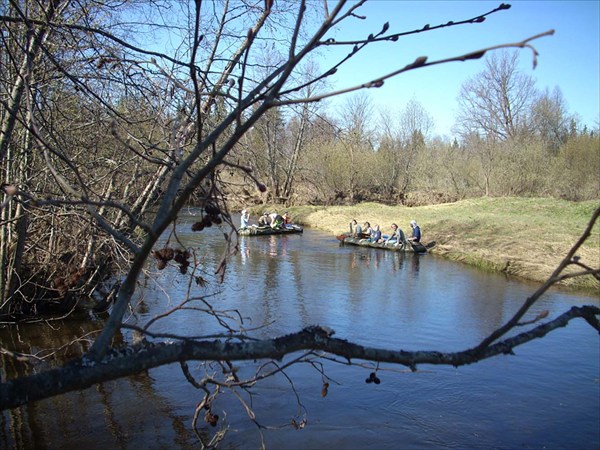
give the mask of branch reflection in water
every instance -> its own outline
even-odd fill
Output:
[[[598,448],[599,339],[589,326],[573,323],[563,330],[518,349],[515,356],[501,357],[457,369],[446,367],[423,367],[415,374],[398,367],[380,367],[377,376],[381,384],[364,384],[373,369],[323,362],[325,372],[331,379],[326,398],[321,396],[323,378],[310,365],[299,365],[287,370],[307,414],[306,427],[297,430],[288,425],[305,417],[286,378],[279,375],[256,385],[252,406],[261,424],[287,426],[264,432],[267,448],[398,448],[436,448],[441,445],[468,448],[529,447]],[[229,262],[227,282],[210,302],[222,309],[237,308],[247,327],[264,327],[252,334],[258,337],[284,335],[314,323],[332,328],[336,337],[366,345],[401,349],[454,351],[472,346],[509,318],[537,285],[486,273],[429,255],[402,254],[367,248],[340,247],[334,237],[307,229],[302,235],[240,237],[240,252]],[[195,448],[196,440],[190,428],[191,416],[201,395],[182,378],[178,365],[152,369],[149,373],[41,402],[3,415],[2,447],[21,441],[24,448],[36,448],[41,435],[47,447],[78,448],[82,445],[127,448],[159,442],[170,448]],[[146,310],[136,312],[140,323],[181,301],[187,288],[174,270],[162,270],[156,286],[149,284],[142,294]],[[212,407],[232,429],[224,444],[234,448],[259,446],[260,436],[236,398],[225,394]],[[157,323],[153,331],[177,330],[179,334],[206,334],[221,330],[212,318],[191,314],[178,314]],[[598,299],[552,290],[536,307],[532,316],[547,308],[551,315],[566,311],[572,304],[599,303]],[[184,245],[201,249],[201,262],[207,271],[222,253],[222,242],[214,235],[180,235]],[[53,332],[57,347],[75,335],[66,324]],[[254,373],[254,363],[236,363],[240,375]],[[35,334],[40,328],[26,327],[19,332]],[[16,336],[1,335],[2,340],[18,340]],[[198,364],[190,361],[190,370],[198,370]],[[73,323],[80,330],[85,324]]]

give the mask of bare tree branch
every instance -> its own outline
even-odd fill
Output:
[[[534,67],[536,63],[537,51],[528,42],[542,37],[549,36],[554,34],[554,30],[550,30],[525,39],[519,42],[502,44],[486,48],[458,56],[427,62],[427,57],[423,56],[418,58],[412,63],[407,65],[402,68],[367,82],[361,84],[315,96],[309,98],[299,99],[278,100],[273,104],[276,106],[281,106],[306,102],[314,102],[333,97],[365,89],[382,87],[385,81],[396,76],[416,69],[454,62],[462,62],[473,59],[478,59],[482,57],[488,52],[499,49],[516,47],[521,48],[531,48],[534,54]]]
[[[561,274],[573,261],[576,253],[583,244],[591,235],[591,233],[600,215],[600,208],[597,208],[591,218],[586,228],[575,244],[572,247],[567,254],[548,279],[535,293],[528,298],[514,316],[498,329],[485,339],[476,347],[475,351],[483,351],[493,342],[513,328],[530,308],[550,287],[558,282],[561,278]]]
[[[516,347],[546,335],[552,331],[565,326],[574,318],[583,318],[599,330],[597,317],[600,313],[600,308],[593,306],[574,307],[551,321],[481,350],[477,348],[458,352],[420,351],[406,351],[367,347],[331,337],[334,331],[317,326],[309,327],[299,332],[278,338],[260,341],[236,343],[224,341],[186,341],[169,344],[131,346],[121,351],[114,351],[98,362],[84,358],[74,362],[67,367],[0,383],[0,409],[4,410],[74,390],[88,387],[100,382],[119,378],[170,363],[189,360],[218,361],[254,360],[264,358],[282,359],[285,355],[304,350],[319,350],[351,360],[356,359],[405,365],[414,371],[419,364],[448,365],[456,367],[470,364],[502,354],[513,354]]]

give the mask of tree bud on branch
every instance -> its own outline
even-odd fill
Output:
[[[422,66],[426,63],[427,59],[427,57],[425,56],[421,56],[416,59],[411,66],[412,67],[418,67]]]
[[[376,80],[368,83],[366,86],[368,88],[378,88],[384,85],[384,81],[380,79],[381,80]]]
[[[473,59],[478,59],[484,56],[485,52],[486,51],[479,51],[475,52],[465,55],[464,59],[466,60]]]

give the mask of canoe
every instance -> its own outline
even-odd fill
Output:
[[[287,225],[286,227],[278,228],[272,228],[269,226],[259,226],[253,225],[247,228],[238,230],[238,234],[244,236],[257,236],[266,235],[289,234],[303,233],[303,227],[296,225]]]
[[[395,243],[377,243],[371,242],[367,239],[345,235],[336,236],[342,244],[344,244],[383,249],[400,252],[407,252],[420,254],[425,253],[436,244],[433,242],[423,245],[422,243],[408,242],[406,244],[397,246]]]

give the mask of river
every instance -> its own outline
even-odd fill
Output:
[[[600,337],[583,320],[575,320],[563,329],[516,349],[514,355],[497,357],[463,368],[423,366],[415,373],[398,366],[382,365],[376,374],[382,383],[364,383],[372,368],[322,361],[322,367],[329,380],[328,396],[321,396],[322,378],[319,365],[301,364],[256,385],[251,399],[239,390],[242,399],[251,403],[258,423],[267,427],[261,433],[234,395],[225,392],[212,408],[220,415],[219,425],[231,428],[221,446],[230,449],[259,448],[263,439],[267,448],[286,449],[404,449],[463,448],[477,449],[570,448],[598,450],[600,443]],[[457,351],[472,347],[507,320],[538,285],[478,270],[428,254],[419,256],[398,254],[375,249],[342,246],[329,234],[308,229],[301,235],[240,237],[240,251],[229,259],[225,284],[217,285],[213,272],[224,250],[221,231],[214,227],[197,234],[188,230],[193,217],[177,227],[180,243],[195,250],[198,273],[208,285],[189,284],[175,266],[159,271],[152,265],[128,321],[141,324],[156,314],[170,310],[182,301],[188,290],[198,298],[205,295],[214,308],[229,312],[228,324],[241,316],[243,328],[256,337],[278,336],[316,323],[334,329],[335,336],[366,345],[396,349]],[[178,363],[125,379],[111,382],[1,413],[0,448],[39,449],[117,448],[180,449],[200,448],[191,427],[192,416],[202,394],[186,381]],[[103,316],[43,324],[32,324],[0,330],[1,347],[31,352],[50,347],[56,348],[55,361],[69,357],[72,348],[62,346],[102,325]],[[183,309],[157,322],[150,330],[193,336],[223,331],[214,318],[195,309]],[[535,305],[529,318],[546,309],[551,319],[574,305],[600,304],[599,298],[554,288]],[[23,372],[23,368],[4,357],[2,378]],[[254,362],[236,364],[241,375],[254,370]],[[201,378],[199,363],[189,362],[191,371]],[[290,426],[291,420],[307,422],[301,430]],[[213,433],[216,429],[203,423],[203,432]],[[131,339],[126,331],[120,338]]]

